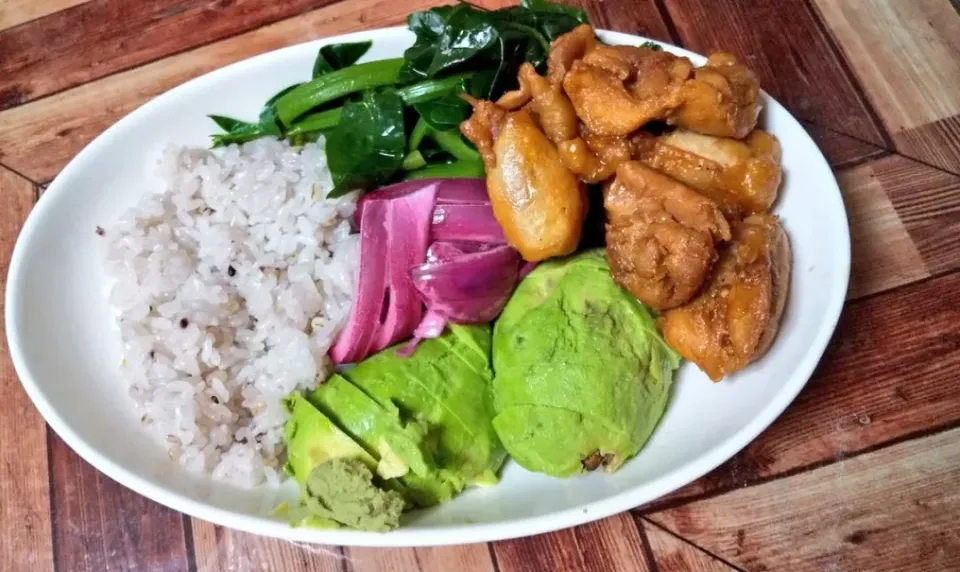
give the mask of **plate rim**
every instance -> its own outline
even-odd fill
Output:
[[[172,94],[218,81],[220,77],[256,63],[260,58],[281,57],[281,53],[307,46],[365,39],[397,41],[397,36],[413,34],[404,26],[393,26],[319,38],[258,54],[216,69],[174,87],[154,97],[120,119],[86,145],[62,170],[33,207],[17,238],[8,270],[4,314],[8,346],[14,367],[21,385],[43,418],[68,446],[99,471],[116,482],[162,505],[187,515],[241,531],[293,541],[351,546],[412,547],[486,542],[523,537],[565,529],[631,510],[644,503],[653,501],[696,480],[728,460],[752,442],[778,418],[806,385],[822,357],[837,326],[849,285],[851,257],[849,220],[837,180],[823,153],[793,114],[765,92],[764,96],[796,122],[818,152],[817,159],[831,175],[835,192],[828,194],[834,204],[827,206],[842,217],[834,245],[842,272],[839,280],[831,286],[829,304],[823,308],[823,319],[805,360],[798,364],[787,385],[744,427],[703,455],[639,487],[630,488],[604,499],[542,515],[489,523],[440,525],[420,528],[400,528],[385,534],[341,529],[326,530],[292,527],[284,522],[237,512],[209,505],[163,486],[125,468],[99,452],[70,428],[31,377],[19,336],[12,326],[22,293],[17,279],[23,271],[25,245],[36,231],[43,215],[69,187],[60,183],[114,137],[122,125],[133,122]],[[620,44],[637,44],[650,41],[699,63],[706,57],[670,44],[641,36],[597,28],[598,35]]]

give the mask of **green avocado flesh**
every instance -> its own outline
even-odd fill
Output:
[[[355,458],[338,458],[329,460],[317,466],[310,472],[304,485],[306,504],[313,516],[332,521],[359,530],[385,532],[399,527],[400,517],[406,503],[400,493],[392,490],[384,490],[374,485],[372,472],[363,462]]]
[[[603,251],[590,251],[571,258],[541,264],[522,281],[495,325],[493,340],[494,391],[496,415],[492,424],[509,454],[526,469],[562,477],[604,466],[609,472],[617,469],[624,461],[637,454],[651,434],[665,410],[675,370],[679,367],[679,357],[662,341],[651,313],[612,280]]]
[[[311,524],[326,526],[331,522],[374,531],[393,523],[392,512],[379,511],[396,508],[395,498],[401,498],[406,506],[429,506],[449,500],[467,486],[494,484],[506,454],[491,424],[494,415],[490,361],[491,331],[489,326],[451,326],[441,337],[421,342],[411,357],[400,357],[392,347],[369,358],[347,372],[333,376],[305,397],[295,392],[286,400],[290,415],[284,432],[288,453],[287,471],[301,484],[302,504],[310,509]],[[343,495],[359,495],[360,503],[349,504],[340,495],[335,475],[343,476],[349,470],[352,477],[344,482]],[[351,469],[330,462],[337,459],[350,460]],[[393,494],[384,498],[368,489]],[[370,479],[359,467],[370,473]]]

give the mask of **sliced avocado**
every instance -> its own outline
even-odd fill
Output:
[[[408,500],[419,506],[429,506],[448,500],[465,487],[464,480],[451,472],[440,468],[434,457],[436,446],[436,435],[431,433],[426,421],[414,419],[404,422],[397,407],[391,402],[379,403],[340,375],[334,375],[307,396],[310,402],[329,417],[335,424],[362,446],[377,462],[376,473],[384,479],[398,478],[404,486]]]
[[[331,459],[340,458],[356,458],[373,470],[378,462],[349,436],[341,430],[301,395],[295,392],[291,394],[285,399],[284,404],[290,414],[284,429],[284,439],[287,445],[287,459],[286,470],[300,485],[304,484],[313,468]]]
[[[451,482],[461,481],[466,484],[490,484],[507,456],[491,424],[494,413],[491,384],[493,375],[490,365],[491,331],[489,326],[453,326],[441,337],[421,342],[411,357],[397,356],[396,348],[389,348],[365,360],[342,376],[385,409],[397,411],[405,429],[414,422],[427,427],[426,442],[435,444],[435,451],[422,445],[418,447],[428,465],[442,470]],[[395,453],[409,465],[416,477],[424,478],[398,444],[388,440]]]

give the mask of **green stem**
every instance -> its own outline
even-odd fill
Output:
[[[336,108],[308,115],[297,121],[288,129],[288,135],[296,135],[310,132],[327,130],[333,128],[339,123],[342,111],[342,108]]]
[[[507,26],[530,35],[537,39],[546,55],[550,52],[550,44],[544,36],[536,29],[526,25],[514,22],[508,22]]]
[[[414,151],[418,149],[424,137],[427,133],[429,129],[429,126],[425,120],[421,117],[420,117],[411,132],[408,146],[410,151]]]
[[[465,161],[480,162],[481,158],[478,152],[465,143],[461,137],[459,131],[455,129],[444,131],[439,131],[431,129],[429,135],[437,143],[440,148],[449,153],[457,159]]]
[[[411,105],[438,98],[456,89],[462,89],[463,84],[470,74],[458,74],[440,79],[428,80],[398,89],[397,92],[401,97],[406,105]]]
[[[482,162],[465,160],[462,160],[451,163],[427,165],[426,167],[405,173],[404,180],[435,178],[482,178],[484,175],[484,168]]]
[[[371,88],[395,83],[404,61],[401,57],[355,65],[323,75],[297,87],[277,100],[275,105],[279,119],[286,126],[290,126],[297,118],[313,108],[346,95]]]
[[[426,161],[422,154],[418,151],[414,150],[405,157],[402,163],[401,168],[406,171],[410,171],[424,167],[426,165]]]

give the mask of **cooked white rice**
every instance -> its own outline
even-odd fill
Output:
[[[266,139],[213,152],[197,148],[169,147],[158,164],[167,188],[147,197],[105,233],[107,272],[117,280],[109,296],[116,309],[125,353],[120,369],[142,418],[169,448],[171,458],[191,471],[210,471],[216,477],[246,486],[278,481],[285,413],[280,400],[294,389],[310,388],[328,375],[331,367],[326,353],[349,312],[359,256],[358,235],[351,235],[349,220],[355,208],[355,196],[325,200],[332,183],[321,141],[296,150],[283,142]]]

